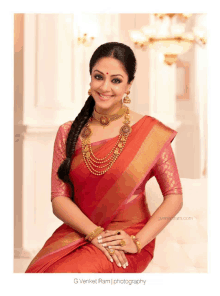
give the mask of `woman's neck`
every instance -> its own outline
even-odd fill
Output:
[[[107,109],[101,108],[99,106],[95,105],[95,109],[98,113],[107,115],[111,115],[117,113],[122,107],[122,102],[118,102],[120,103],[114,105],[111,107]]]

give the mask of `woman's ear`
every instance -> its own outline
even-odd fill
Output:
[[[128,85],[128,89],[129,91],[133,83],[133,79]]]

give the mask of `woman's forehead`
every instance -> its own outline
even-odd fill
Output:
[[[116,59],[112,58],[102,58],[94,65],[93,70],[93,71],[98,70],[104,73],[105,74],[120,74],[119,72],[127,73],[125,71],[122,63]],[[118,73],[115,73],[116,72]]]

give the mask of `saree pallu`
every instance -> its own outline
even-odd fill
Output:
[[[151,169],[159,158],[163,149],[172,142],[177,133],[176,131],[166,126],[155,118],[146,115],[132,126],[132,131],[121,154],[109,170],[103,175],[98,176],[91,173],[85,164],[83,158],[79,138],[71,166],[70,177],[75,189],[75,197],[74,202],[89,219],[98,226],[102,227],[106,230],[117,230],[121,229],[130,235],[136,235],[145,225],[151,216],[146,200],[144,187],[139,184],[146,184],[150,177]],[[59,273],[63,272],[70,273],[121,273],[139,273],[144,271],[154,256],[155,242],[155,238],[143,248],[140,253],[124,253],[129,264],[127,268],[118,267],[115,262],[111,263],[102,251],[91,243],[85,240],[85,236],[64,223],[51,235],[42,248],[30,263],[25,273]],[[101,158],[105,157],[115,145],[118,139],[118,135],[116,137],[92,143],[92,148],[96,157]],[[72,122],[67,122],[65,128],[67,136]]]

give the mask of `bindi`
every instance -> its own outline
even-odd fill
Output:
[[[105,73],[108,74],[108,73],[109,72]]]

